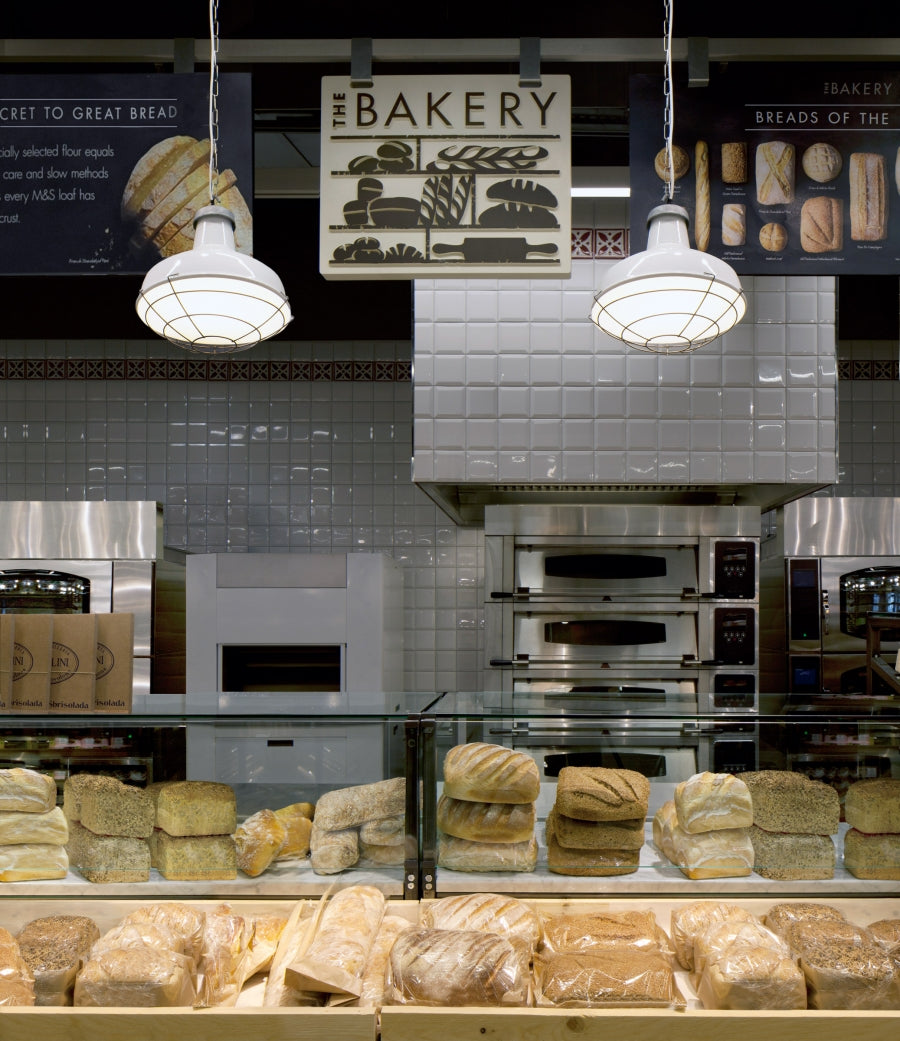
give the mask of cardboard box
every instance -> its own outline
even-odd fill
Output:
[[[51,648],[52,642],[53,614],[31,613],[14,614],[13,670],[10,711],[26,713],[45,713],[49,711],[50,696]]]
[[[11,695],[13,668],[14,618],[13,614],[0,614],[0,712],[9,712],[11,708]]]
[[[61,613],[53,615],[53,627],[50,682],[50,711],[62,713],[90,713],[94,710],[97,634],[97,616],[93,614],[74,614]]]
[[[130,613],[96,614],[97,624],[95,711],[106,713],[130,713],[132,709],[134,643],[134,615]]]

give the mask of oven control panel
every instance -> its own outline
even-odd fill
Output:
[[[730,665],[746,665],[755,663],[755,612],[752,608],[732,607],[715,608],[714,617],[714,656],[719,663]]]
[[[728,599],[754,599],[756,594],[756,559],[757,547],[755,542],[747,541],[730,541],[718,540],[714,546],[714,591],[716,596]]]

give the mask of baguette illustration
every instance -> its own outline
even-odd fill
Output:
[[[701,251],[706,251],[709,245],[711,220],[710,211],[709,153],[707,141],[698,141],[695,146],[695,216],[694,225],[696,248]]]
[[[888,200],[887,195],[884,156],[874,153],[851,153],[849,168],[850,194],[850,217],[851,239],[855,241],[879,241],[887,238],[887,218]]]
[[[462,145],[448,147],[439,151],[437,159],[429,163],[426,168],[430,172],[514,171],[531,169],[548,156],[548,150],[541,145],[491,146]]]

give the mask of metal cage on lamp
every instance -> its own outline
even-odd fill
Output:
[[[223,355],[245,350],[282,331],[293,317],[282,283],[277,274],[260,261],[235,249],[233,213],[216,202],[217,162],[217,0],[210,0],[209,177],[209,205],[198,210],[193,222],[194,239],[192,248],[162,260],[146,274],[135,305],[139,317],[152,331],[176,345],[198,353]]]

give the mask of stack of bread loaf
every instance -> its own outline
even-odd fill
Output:
[[[754,856],[753,869],[763,877],[779,880],[804,879],[827,879],[833,877],[836,855],[832,836],[838,832],[840,819],[840,800],[835,788],[801,774],[783,770],[760,770],[740,775],[750,791],[753,813],[753,823],[750,833]]]
[[[688,972],[705,1009],[806,1009],[806,983],[788,945],[772,927],[738,905],[715,901],[698,901],[675,909],[671,916],[671,933],[677,961]]]
[[[650,789],[649,781],[642,773],[626,769],[567,766],[559,772],[555,803],[546,821],[548,870],[560,874],[586,876],[607,876],[631,873],[637,870],[643,841]]]
[[[673,798],[662,805],[653,820],[653,838],[658,850],[690,879],[700,879],[750,875],[753,865],[753,849],[749,836],[749,829],[753,821],[752,804],[749,789],[740,778],[731,774],[704,771],[690,777],[676,785]]]
[[[234,842],[232,836],[236,826],[236,808],[234,790],[227,784],[204,781],[172,781],[153,783],[146,788],[153,805],[155,826],[150,837],[151,864],[164,878],[172,880],[200,880],[233,879],[237,873]]]
[[[458,871],[525,872],[535,870],[538,850],[534,830],[540,781],[536,763],[528,754],[483,741],[453,746],[446,754],[443,765],[443,789],[437,807],[438,844],[437,862],[440,867]]]
[[[403,865],[406,853],[405,802],[406,798],[405,778],[400,777],[327,792],[317,801],[309,837],[310,864],[316,874],[335,874],[354,866],[361,859],[376,865]]]
[[[888,778],[862,779],[850,785],[845,798],[844,811],[846,821],[850,828],[844,836],[843,857],[845,868],[858,878],[900,880],[900,779]]]
[[[89,881],[97,883],[148,881],[151,863],[149,840],[154,828],[154,811],[152,799],[145,789],[126,784],[112,777],[90,774],[75,774],[65,780],[63,807],[69,830],[68,851],[71,863]]]
[[[684,1003],[676,985],[669,940],[651,910],[617,912],[601,911],[563,913],[545,916],[542,922],[543,936],[534,966],[535,1004],[540,1007],[571,1008],[614,1007],[621,1006],[676,1007]]]
[[[888,947],[869,929],[849,921],[841,911],[829,905],[801,902],[774,905],[765,915],[766,924],[784,938],[805,977],[808,1007],[816,1009],[883,1009],[900,1007],[900,985],[897,966]]]
[[[53,778],[30,769],[15,767],[0,770],[0,882],[65,878],[69,863],[66,848],[68,829],[64,813],[56,805],[57,789]]]

